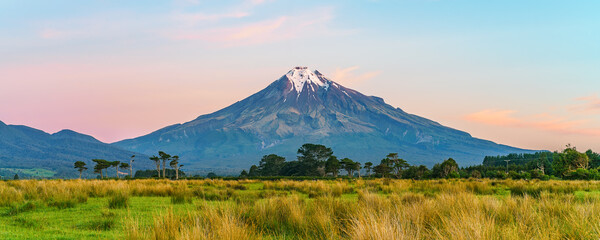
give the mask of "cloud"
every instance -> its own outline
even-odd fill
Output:
[[[564,118],[554,116],[546,113],[524,117],[518,117],[514,115],[518,112],[511,110],[502,110],[488,109],[466,115],[464,119],[468,121],[489,125],[498,126],[520,128],[530,128],[545,131],[563,134],[568,134],[592,136],[600,136],[600,129],[587,127],[583,125],[589,121],[585,120],[568,120]]]
[[[210,11],[210,13],[202,12],[176,12],[172,14],[172,18],[185,26],[193,26],[202,23],[208,22],[212,23],[227,19],[237,19],[246,17],[251,16],[254,8],[267,2],[269,2],[265,0],[243,0],[238,3],[234,5],[229,7],[229,9],[224,12],[218,13],[214,13],[214,11]]]
[[[62,38],[68,35],[66,32],[57,30],[56,29],[46,28],[47,29],[42,29],[39,33],[40,37],[44,39],[57,39]]]
[[[249,0],[245,1],[248,2],[253,5],[258,5],[263,4],[269,1],[267,0]]]
[[[354,67],[342,68],[344,69],[336,68],[336,69],[334,73],[332,75],[332,79],[337,82],[344,83],[358,83],[369,80],[377,76],[381,73],[380,71],[376,71],[368,72],[362,74],[356,75],[355,72],[360,68],[357,66],[352,66]]]
[[[97,39],[108,39],[110,42],[120,38],[129,38],[137,34],[144,34],[145,37],[151,32],[143,29],[148,29],[148,26],[155,24],[165,19],[163,16],[153,16],[124,11],[122,12],[102,12],[77,18],[67,18],[42,21],[36,23],[36,33],[39,38],[45,40],[59,40],[63,41]]]
[[[314,38],[336,33],[328,28],[327,24],[333,17],[333,8],[317,8],[319,9],[307,11],[293,15],[285,15],[263,20],[231,26],[223,26],[204,29],[188,28],[184,28],[169,34],[170,38],[177,40],[196,40],[208,42],[227,47],[270,43],[285,40],[304,38]]]
[[[592,95],[590,96],[582,97],[574,99],[580,103],[578,104],[572,105],[569,109],[569,110],[582,113],[591,114],[600,113],[600,98],[596,95]]]
[[[216,14],[194,13],[178,13],[173,16],[174,19],[181,22],[186,25],[194,25],[200,22],[213,21],[219,21],[224,19],[233,18],[241,18],[246,17],[250,15],[250,13],[245,11],[234,11],[230,12]]]

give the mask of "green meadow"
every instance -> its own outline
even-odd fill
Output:
[[[0,239],[597,239],[600,235],[600,181],[546,181],[467,179],[444,180],[341,179],[333,180],[206,180],[24,180],[0,182]]]

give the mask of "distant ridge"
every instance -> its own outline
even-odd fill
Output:
[[[91,159],[96,158],[101,158],[113,161],[119,160],[124,162],[129,160],[130,156],[136,153],[131,151],[123,150],[100,141],[88,135],[83,134],[70,130],[63,130],[53,134],[49,134],[43,131],[29,127],[20,125],[7,125],[0,121],[0,168],[21,169],[26,169],[41,168],[51,170],[56,173],[54,177],[75,177],[79,175],[73,167],[74,161],[83,161],[87,163],[89,169],[85,172],[85,176],[95,176]],[[140,155],[138,159],[147,158],[142,161],[137,161],[136,165],[139,167],[149,168],[151,167],[146,155]]]
[[[504,155],[510,153],[521,153],[534,151],[511,147],[476,138],[465,132],[446,127],[438,123],[409,113],[385,103],[382,98],[364,95],[357,91],[345,87],[331,80],[318,71],[312,71],[306,67],[295,67],[264,89],[232,105],[213,113],[200,116],[194,120],[183,124],[175,124],[141,137],[121,141],[113,144],[124,149],[150,154],[155,152],[159,149],[180,155],[187,166],[191,168],[217,167],[236,168],[245,168],[252,164],[256,164],[262,155],[274,153],[294,160],[299,146],[304,143],[320,143],[331,147],[336,155],[364,162],[369,161],[377,162],[389,152],[398,152],[400,156],[413,164],[432,165],[450,157],[455,158],[462,166],[480,164],[485,155]]]

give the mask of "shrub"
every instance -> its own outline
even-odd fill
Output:
[[[403,194],[401,198],[401,202],[405,204],[410,204],[423,202],[426,199],[424,195],[422,194],[408,192],[404,194]]]
[[[31,202],[28,202],[18,207],[14,206],[10,207],[7,212],[2,215],[6,216],[14,216],[20,213],[34,210],[36,209],[36,205],[35,204]]]
[[[56,207],[60,209],[72,208],[76,206],[77,202],[77,199],[70,198],[68,199],[57,199],[59,200],[54,199],[50,199],[48,203],[48,206],[51,206]]]
[[[108,205],[109,208],[112,209],[120,208],[124,208],[129,206],[129,196],[127,193],[121,192],[122,193],[117,193],[113,195],[109,198]]]
[[[192,203],[192,199],[190,195],[186,192],[182,191],[176,191],[171,197],[171,203],[173,204],[177,204]]]
[[[520,184],[516,184],[510,187],[511,196],[512,195],[517,196],[523,196],[527,195],[533,197],[539,197],[541,192],[543,189],[539,187],[528,185]]]
[[[88,222],[84,224],[79,226],[79,228],[87,229],[91,230],[100,231],[107,231],[112,229],[115,225],[115,219],[113,218],[102,218],[98,219],[95,219]]]
[[[465,183],[467,189],[475,194],[482,195],[490,195],[495,193],[488,183],[483,182],[468,182],[470,183]]]
[[[28,218],[18,217],[17,217],[13,219],[17,225],[24,228],[34,228],[38,229],[40,228],[40,224],[38,221],[29,219]]]

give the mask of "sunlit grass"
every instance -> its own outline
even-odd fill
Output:
[[[524,181],[502,180],[431,180],[423,181],[376,179],[372,180],[268,181],[246,180],[183,180],[179,181],[161,180],[28,180],[0,182],[0,239],[244,239],[597,239],[600,235],[600,181]]]

